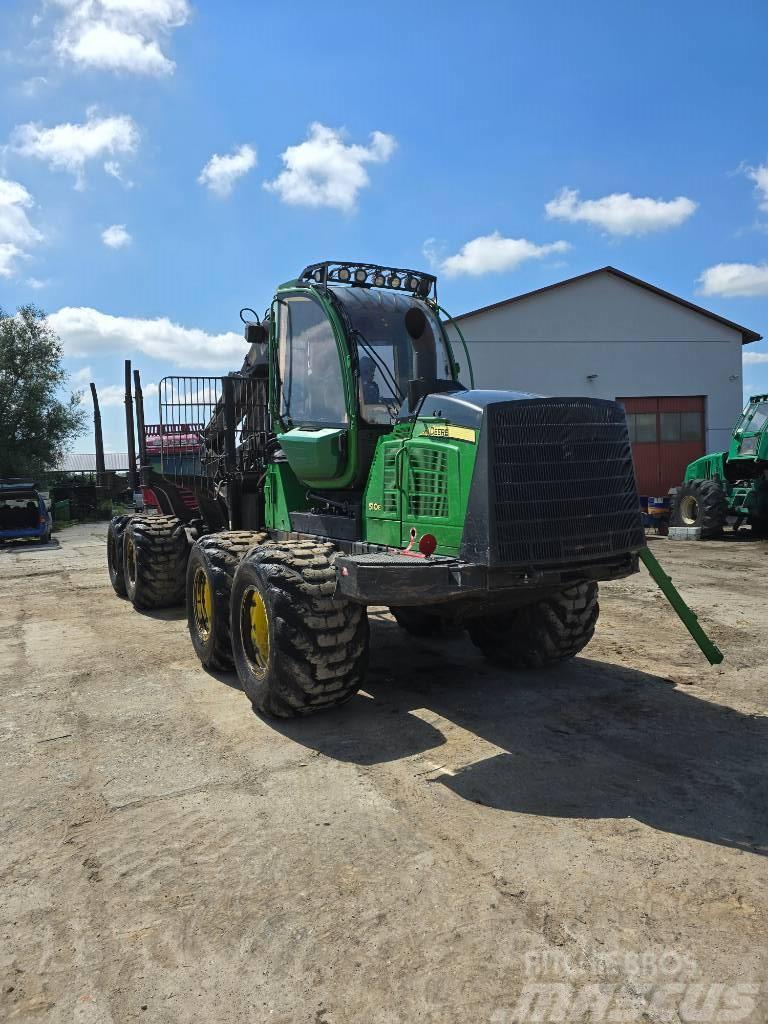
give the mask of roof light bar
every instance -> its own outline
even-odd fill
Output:
[[[343,261],[326,261],[307,266],[299,276],[299,280],[323,285],[334,284],[345,284],[355,287],[372,287],[411,292],[419,298],[425,299],[432,295],[436,300],[436,276],[424,272],[372,264]]]

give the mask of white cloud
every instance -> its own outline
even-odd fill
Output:
[[[74,384],[87,384],[92,380],[93,376],[92,371],[90,366],[85,366],[71,374],[71,379]]]
[[[123,406],[125,401],[125,392],[124,385],[111,384],[103,386],[96,386],[97,394],[100,410],[111,407]],[[152,382],[147,384],[142,384],[142,392],[144,400],[157,396],[159,392],[159,388],[157,383]],[[87,392],[87,398],[92,405],[92,396],[89,388]]]
[[[759,364],[768,363],[768,353],[763,353],[747,352],[743,354],[743,362],[749,364]]]
[[[28,250],[43,240],[43,234],[31,224],[27,211],[34,206],[32,197],[25,187],[17,182],[0,177],[0,277],[11,277],[15,270],[17,261],[28,254]]]
[[[0,242],[0,277],[8,277],[12,276],[16,268],[16,263],[17,259],[24,256],[23,251],[11,243]]]
[[[113,177],[122,184],[125,188],[129,189],[133,187],[133,182],[124,176],[121,166],[118,161],[108,160],[103,165],[104,171],[109,175]]]
[[[126,115],[98,117],[94,109],[87,111],[87,121],[82,124],[65,123],[49,128],[33,123],[16,126],[12,138],[12,147],[22,155],[45,161],[53,169],[64,169],[75,175],[77,188],[84,188],[84,169],[89,160],[119,153],[129,155],[134,153],[139,143],[139,131],[133,119]]]
[[[218,196],[223,198],[230,195],[237,180],[254,168],[257,164],[257,152],[252,146],[245,144],[238,147],[232,154],[224,155],[214,153],[202,170],[197,180],[199,184],[203,185]]]
[[[755,183],[756,189],[759,199],[759,208],[764,211],[768,211],[768,165],[759,165],[756,167],[748,167],[744,169],[747,176]]]
[[[540,259],[552,254],[566,252],[571,246],[564,241],[538,245],[525,239],[505,238],[497,231],[490,235],[478,237],[464,244],[457,253],[439,262],[439,269],[449,277],[464,274],[476,276],[491,272],[497,272],[516,269],[523,262],[534,259]],[[434,262],[436,257],[432,239],[427,241],[424,247],[425,255]]]
[[[697,283],[702,294],[729,297],[747,297],[768,295],[768,264],[728,263],[720,263],[704,270],[698,279]]]
[[[580,200],[578,189],[563,188],[557,196],[544,206],[548,217],[573,222],[584,222],[601,228],[608,233],[618,235],[641,235],[678,226],[695,212],[698,204],[683,196],[667,201],[645,197],[635,197],[627,193],[616,193],[593,200]]]
[[[343,132],[315,122],[310,126],[308,138],[300,144],[288,147],[281,155],[285,168],[275,179],[264,183],[265,188],[278,194],[284,203],[315,207],[326,206],[348,211],[354,209],[359,191],[370,184],[365,164],[387,162],[398,145],[393,136],[377,131],[372,132],[370,145],[345,144]]]
[[[175,69],[175,63],[166,56],[161,47],[171,31],[184,25],[191,14],[188,0],[55,0],[64,10],[55,35],[55,50],[63,61],[73,63],[79,67],[155,76],[170,75]]]
[[[46,280],[39,279],[34,277],[29,277],[26,281],[27,286],[35,290],[39,290],[47,287],[50,282]]]
[[[88,307],[65,307],[49,316],[50,322],[62,341],[67,357],[85,357],[112,352],[126,356],[139,352],[156,359],[171,362],[183,367],[206,368],[223,373],[240,367],[247,348],[241,333],[229,332],[214,335],[197,328],[186,328],[165,318],[147,319],[113,316]]]
[[[105,229],[102,233],[101,237],[104,244],[111,248],[118,249],[130,245],[132,241],[132,237],[126,229],[124,224],[114,224]]]

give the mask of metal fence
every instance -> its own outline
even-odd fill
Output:
[[[147,449],[156,444],[159,455],[159,472],[165,476],[205,482],[257,471],[261,468],[269,432],[266,380],[230,375],[226,377],[205,377],[173,376],[162,378],[159,387],[159,428],[156,439],[147,433]]]

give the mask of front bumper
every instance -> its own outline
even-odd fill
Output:
[[[638,571],[638,553],[633,552],[586,564],[547,568],[542,570],[514,568],[500,569],[446,557],[420,558],[396,554],[341,554],[335,559],[339,592],[350,600],[366,604],[408,606],[487,598],[512,599],[524,604],[548,593],[581,581],[602,581],[626,577]]]

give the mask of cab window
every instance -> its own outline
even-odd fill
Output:
[[[388,425],[396,419],[408,391],[408,382],[419,378],[452,380],[451,361],[441,326],[430,308],[407,294],[374,289],[331,287],[330,290],[344,309],[357,347],[359,371],[358,379],[359,405],[362,416],[367,423]]]
[[[281,388],[280,411],[284,420],[293,425],[344,426],[348,419],[345,402],[344,387],[338,349],[332,326],[321,306],[311,297],[295,296],[283,300],[280,305],[279,362]]]
[[[756,405],[753,412],[750,420],[744,429],[750,433],[757,433],[762,431],[768,421],[768,403],[762,402]]]

